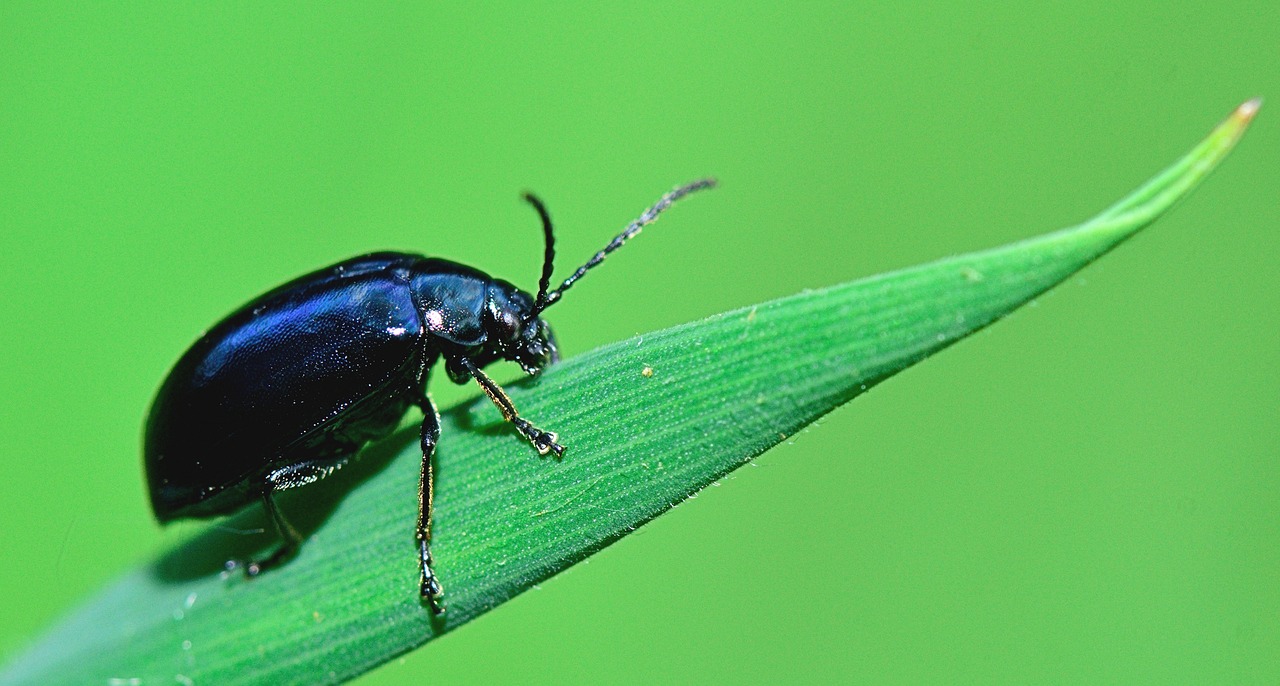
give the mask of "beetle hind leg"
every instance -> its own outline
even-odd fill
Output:
[[[303,540],[303,536],[286,520],[276,504],[272,495],[276,489],[269,485],[263,491],[262,497],[264,508],[272,522],[282,542],[271,554],[264,558],[244,562],[237,560],[230,560],[225,564],[227,571],[242,569],[245,576],[251,578],[293,557],[297,552]]]
[[[309,484],[324,478],[343,466],[346,458],[334,460],[320,460],[292,465],[278,469],[268,474],[262,489],[262,501],[266,512],[282,542],[271,554],[264,558],[247,562],[232,560],[227,562],[226,567],[228,571],[242,568],[246,577],[253,577],[293,557],[305,538],[283,515],[273,497],[276,492]]]
[[[430,608],[434,615],[441,615],[446,611],[442,601],[443,595],[443,587],[432,568],[433,560],[430,548],[434,487],[434,477],[433,458],[440,431],[438,413],[429,398],[423,398],[420,403],[424,416],[421,431],[422,467],[419,488],[419,514],[416,532],[419,550],[421,578],[420,583],[420,597]]]
[[[250,562],[245,569],[246,576],[255,576],[262,571],[275,566],[282,562],[291,558],[296,554],[303,540],[302,536],[293,525],[284,518],[272,495],[276,491],[273,486],[264,491],[263,497],[264,507],[269,515],[282,541],[281,545],[267,557],[261,560]]]

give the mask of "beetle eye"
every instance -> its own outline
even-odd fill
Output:
[[[499,312],[495,322],[497,330],[496,332],[503,341],[510,342],[515,341],[518,336],[521,322],[519,317],[510,310],[503,310]]]

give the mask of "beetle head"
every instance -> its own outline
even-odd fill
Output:
[[[548,324],[534,313],[534,298],[505,281],[495,280],[490,286],[487,296],[484,326],[487,336],[487,346],[495,357],[516,362],[529,374],[538,374],[545,366],[557,362],[559,358],[555,338]]]
[[[674,189],[665,195],[587,262],[573,273],[558,288],[550,289],[555,254],[553,229],[550,216],[542,202],[530,193],[523,196],[540,215],[545,241],[543,267],[536,298],[505,281],[495,279],[488,285],[482,326],[486,335],[483,352],[470,360],[482,367],[499,358],[517,362],[529,375],[537,374],[545,367],[558,361],[558,353],[555,339],[550,328],[540,315],[547,308],[560,300],[566,290],[647,225],[653,223],[662,211],[687,194],[716,185],[714,179],[703,179]],[[461,366],[448,366],[447,370],[454,382],[463,383],[469,376]]]

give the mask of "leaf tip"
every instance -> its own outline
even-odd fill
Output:
[[[1206,172],[1218,163],[1234,146],[1243,136],[1262,105],[1262,97],[1254,97],[1240,104],[1203,142],[1201,146],[1188,157],[1196,159],[1196,165]]]
[[[1241,104],[1235,111],[1231,117],[1241,124],[1248,124],[1256,114],[1262,105],[1262,97],[1254,97]]]

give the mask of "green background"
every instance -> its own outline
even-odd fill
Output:
[[[0,496],[0,655],[12,654],[67,609],[180,533],[160,530],[149,515],[139,465],[139,427],[151,395],[172,362],[200,331],[246,299],[292,276],[360,252],[391,247],[450,257],[532,288],[541,256],[536,218],[517,193],[535,189],[557,218],[562,270],[578,264],[671,184],[714,173],[723,188],[683,204],[551,311],[566,354],[741,305],[1032,235],[1089,217],[1181,154],[1248,96],[1273,97],[1231,160],[1185,204],[1147,233],[1026,310],[884,385],[608,550],[462,629],[366,676],[359,683],[901,682],[1274,683],[1280,679],[1280,435],[1280,290],[1276,286],[1280,183],[1280,6],[1270,1],[1212,3],[1131,2],[866,6],[676,3],[630,8],[565,3],[412,10],[363,4],[263,8],[259,3],[0,4]],[[475,393],[438,377],[431,388],[444,407]]]

